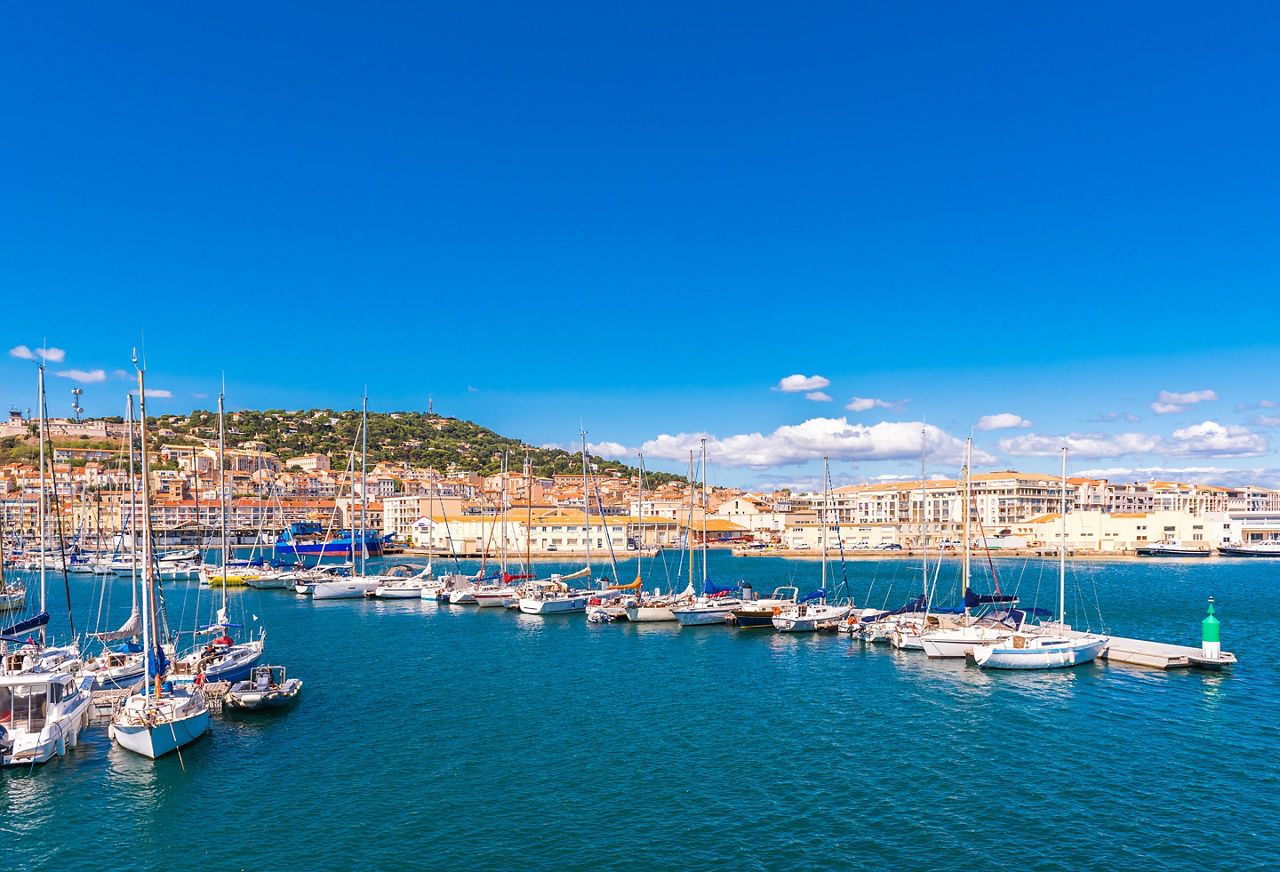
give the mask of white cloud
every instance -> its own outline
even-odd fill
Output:
[[[9,350],[9,355],[17,358],[31,360],[42,359],[49,362],[60,363],[65,359],[65,350],[54,347],[31,349],[23,344]]]
[[[812,401],[825,402],[829,402],[833,399],[827,394],[820,391],[813,392],[805,393],[805,398]]]
[[[975,426],[976,430],[985,431],[1000,429],[1023,428],[1029,428],[1033,426],[1032,422],[1018,415],[1010,413],[999,413],[981,417]]]
[[[198,399],[205,399],[209,396],[207,393],[197,392],[193,392],[191,397]]]
[[[773,390],[791,393],[800,392],[818,391],[830,385],[830,380],[820,375],[807,376],[800,374],[793,374],[781,379],[779,383]]]
[[[1145,481],[1156,480],[1233,487],[1252,485],[1280,489],[1280,469],[1268,468],[1236,469],[1213,467],[1153,467],[1111,467],[1080,470],[1074,474],[1084,477],[1107,479],[1111,481]]]
[[[1243,427],[1222,425],[1212,421],[1205,422],[1176,430],[1168,437],[1153,434],[1135,433],[1108,434],[1096,433],[1073,433],[1062,436],[1032,434],[1000,440],[999,447],[1005,453],[1014,456],[1054,456],[1065,446],[1076,456],[1101,459],[1128,456],[1153,455],[1168,457],[1249,457],[1265,454],[1268,447],[1265,438]]]
[[[72,369],[55,372],[57,376],[70,379],[82,383],[92,384],[106,381],[107,375],[105,371],[101,369],[89,371]]]
[[[1138,433],[1107,434],[1097,433],[1073,433],[1065,436],[1035,434],[1001,439],[999,443],[1000,451],[1013,456],[1056,456],[1064,446],[1075,456],[1093,458],[1106,458],[1157,453],[1162,443],[1161,437]]]
[[[599,443],[587,443],[587,449],[589,454],[610,458],[621,459],[635,458],[636,451],[618,442],[606,441]]]
[[[868,398],[852,397],[849,402],[844,406],[846,410],[858,412],[865,411],[875,408],[888,408],[901,409],[908,401],[904,400],[892,402],[877,398]]]
[[[846,418],[811,418],[800,424],[782,426],[768,434],[756,433],[738,434],[722,438],[702,433],[663,434],[640,446],[646,456],[677,460],[686,459],[690,450],[698,450],[700,439],[707,438],[709,459],[717,465],[760,469],[798,464],[826,456],[834,460],[893,460],[919,457],[921,445],[921,424],[917,422],[881,422],[871,426],[849,423]],[[928,455],[933,462],[944,464],[960,464],[965,443],[934,426],[927,426]],[[992,463],[996,458],[979,450],[975,452],[975,462]]]
[[[1260,456],[1266,453],[1268,448],[1266,439],[1244,427],[1223,425],[1211,420],[1173,431],[1170,450],[1164,452],[1166,456],[1183,457],[1199,456],[1212,457],[1245,457]]]
[[[163,389],[146,388],[146,395],[148,399],[170,399],[174,396],[171,391]],[[138,396],[138,391],[135,390],[130,392],[131,395]]]
[[[1280,426],[1280,417],[1270,416],[1262,414],[1258,414],[1248,422],[1254,426],[1275,427]]]
[[[1203,390],[1179,393],[1162,390],[1159,394],[1157,401],[1151,403],[1150,407],[1155,414],[1161,415],[1186,411],[1187,407],[1203,402],[1214,401],[1218,400],[1218,396],[1214,390]]]

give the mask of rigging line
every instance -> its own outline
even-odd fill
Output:
[[[66,599],[68,619],[72,638],[76,636],[69,581],[68,564],[69,558],[66,552],[66,542],[62,520],[62,508],[57,491],[56,468],[54,462],[51,442],[49,442],[48,460],[55,512],[55,523],[57,527],[62,574]],[[47,403],[42,383],[41,409],[43,437],[48,443]]]

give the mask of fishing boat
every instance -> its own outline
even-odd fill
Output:
[[[279,535],[274,544],[276,553],[283,556],[329,558],[352,560],[359,556],[381,557],[384,553],[384,538],[374,530],[360,531],[352,529],[343,530],[332,536],[326,536],[321,524],[314,522],[295,522]]]
[[[51,672],[24,672],[16,674],[0,674],[0,767],[31,766],[65,754],[69,748],[75,747],[89,720],[92,678],[87,676],[78,677],[68,671]]]
[[[781,610],[779,614],[773,616],[772,621],[774,628],[782,632],[814,632],[827,629],[833,629],[852,612],[853,608],[851,604],[826,603],[826,589],[819,588],[800,598],[792,605]]]
[[[1184,546],[1180,539],[1171,538],[1140,546],[1135,549],[1136,556],[1147,557],[1202,558],[1212,556],[1213,552],[1209,547]]]
[[[146,582],[142,587],[142,645],[145,657],[145,668],[141,692],[132,694],[112,717],[109,728],[110,738],[126,749],[153,759],[172,753],[198,739],[209,730],[211,719],[203,695],[197,688],[178,686],[164,680],[168,664],[157,619],[155,577],[151,551],[152,547],[149,472],[146,431],[144,372],[138,368],[142,449],[143,540]]]
[[[298,700],[303,682],[295,678],[287,678],[285,667],[264,665],[256,667],[248,679],[233,684],[224,696],[224,706],[230,711],[251,711],[277,709],[287,707]]]
[[[1105,649],[1109,640],[1106,636],[1075,632],[1066,623],[1065,594],[1066,514],[1067,505],[1066,452],[1064,447],[1062,466],[1062,517],[1061,540],[1059,544],[1059,606],[1057,623],[1041,623],[1035,633],[1017,632],[1009,638],[974,647],[969,656],[975,664],[984,669],[1040,669],[1072,667],[1092,661]]]

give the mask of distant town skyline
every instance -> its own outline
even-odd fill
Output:
[[[0,228],[0,282],[5,290],[0,405],[34,408],[34,358],[48,357],[50,413],[69,415],[74,387],[87,416],[122,415],[133,347],[147,355],[152,413],[211,408],[225,376],[228,408],[357,408],[365,388],[376,411],[436,409],[534,444],[575,448],[581,427],[595,452],[677,473],[705,434],[713,484],[816,488],[826,454],[835,484],[919,476],[920,428],[929,427],[929,473],[955,477],[965,437],[973,431],[976,468],[1054,472],[1065,443],[1073,475],[1280,487],[1280,393],[1266,377],[1280,362],[1267,322],[1278,270],[1280,179],[1273,156],[1276,10],[1264,6],[1216,18],[1191,5],[1049,8],[876,7],[829,3],[782,15],[776,7],[687,5],[489,9],[399,4],[362,11],[285,4],[243,11],[15,8],[1,55],[9,127],[0,156],[10,170]]]

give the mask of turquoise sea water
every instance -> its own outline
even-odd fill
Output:
[[[996,673],[839,637],[655,625],[590,625],[580,615],[545,618],[411,601],[312,601],[284,591],[237,591],[231,599],[268,629],[267,659],[306,681],[300,706],[282,716],[217,718],[211,734],[176,757],[153,762],[113,747],[99,725],[67,756],[37,768],[0,772],[0,846],[10,868],[315,868],[622,869],[994,868],[1063,870],[1275,868],[1280,845],[1280,672],[1268,647],[1280,619],[1280,561],[1079,563],[1068,568],[1072,598],[1087,601],[1090,613],[1117,634],[1197,645],[1206,597],[1217,597],[1224,645],[1242,659],[1234,675],[1157,671],[1101,664],[1042,673]],[[900,605],[919,590],[919,562],[906,559],[849,563],[850,584],[859,605]],[[760,590],[787,583],[816,587],[819,562],[711,555],[711,575],[718,580],[750,579]],[[1056,563],[1018,560],[997,563],[1003,589],[1050,607],[1056,599]],[[208,612],[212,594],[192,583],[169,586],[170,619],[188,626]],[[100,579],[71,576],[77,629],[93,628],[102,594]],[[128,609],[127,581],[114,582],[103,627],[122,621]],[[649,587],[666,582],[661,560],[646,570]],[[956,566],[941,569],[939,589],[954,588]],[[59,576],[49,601],[56,616],[63,600]],[[634,578],[634,560],[618,574]]]

